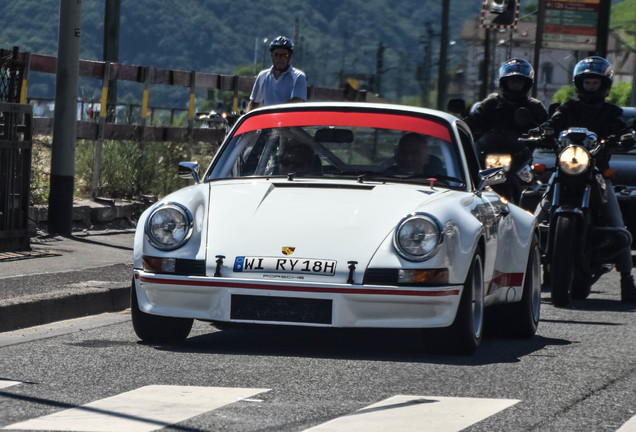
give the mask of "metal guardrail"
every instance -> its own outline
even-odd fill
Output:
[[[145,139],[161,141],[185,141],[196,140],[214,142],[223,138],[224,131],[211,128],[195,128],[193,123],[194,115],[194,96],[196,89],[229,91],[234,93],[234,110],[239,111],[236,107],[239,92],[250,92],[256,77],[250,76],[241,76],[223,75],[190,71],[172,70],[143,66],[130,65],[99,61],[79,60],[79,76],[102,80],[102,97],[100,103],[100,114],[104,116],[107,111],[107,98],[109,81],[129,81],[143,84],[143,95],[140,95],[142,116],[140,125],[127,125],[105,122],[103,131],[99,130],[96,122],[77,121],[77,138],[93,140],[102,139]],[[167,85],[180,87],[189,90],[188,127],[146,126],[148,113],[148,95],[153,85]],[[0,48],[0,57],[11,56],[16,60],[24,63],[24,72],[21,77],[20,103],[25,103],[29,76],[31,72],[55,74],[57,57],[21,52],[14,48],[13,52]],[[352,100],[365,101],[372,96],[365,91],[351,88],[339,89],[308,86],[308,100],[328,100],[335,101]],[[34,134],[52,134],[52,119],[35,117],[34,122]]]

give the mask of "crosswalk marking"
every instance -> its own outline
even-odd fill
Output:
[[[636,432],[636,416],[634,416],[615,432]]]
[[[6,380],[0,379],[0,389],[1,389],[16,385],[21,384],[21,382],[19,381]]]
[[[151,385],[74,408],[7,426],[2,429],[98,432],[114,431],[125,432],[146,432],[160,429],[217,408],[224,406],[269,390],[270,389],[179,386],[169,386]]]
[[[146,432],[158,430],[235,402],[261,403],[265,400],[252,397],[271,389],[152,385],[144,387],[67,410],[3,427],[0,430],[65,431],[74,432],[103,432],[116,430],[120,432]],[[308,432],[346,432],[362,430],[366,432],[377,432],[391,430],[406,432],[422,431],[433,432],[458,432],[521,401],[510,399],[472,398],[431,396],[397,395],[303,431]],[[636,416],[625,423],[617,432],[636,432]],[[0,390],[23,382],[0,379]]]
[[[449,397],[397,395],[361,409],[347,415],[306,430],[305,432],[343,432],[348,431],[382,432],[390,430],[405,432],[418,431],[453,432],[461,430],[519,402],[520,400],[496,399],[458,398]]]

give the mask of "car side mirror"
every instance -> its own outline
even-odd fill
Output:
[[[479,192],[483,191],[486,187],[495,185],[503,183],[506,181],[505,169],[502,167],[495,167],[479,171],[479,178],[480,180],[477,189]]]
[[[179,177],[185,179],[193,178],[197,184],[200,183],[199,168],[199,164],[195,162],[180,162],[179,164],[178,173]]]

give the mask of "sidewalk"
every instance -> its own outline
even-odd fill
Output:
[[[134,222],[128,217],[136,211],[128,207],[94,205],[80,202],[77,207],[89,207],[89,216],[84,215],[85,209],[77,211],[82,214],[82,220],[75,223],[72,236],[52,236],[39,231],[30,238],[31,251],[0,252],[0,332],[33,326],[61,320],[112,311],[120,311],[129,307],[129,293],[132,275]],[[109,212],[125,216],[112,217],[103,213]]]

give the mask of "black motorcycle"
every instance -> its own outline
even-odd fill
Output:
[[[548,183],[528,193],[536,195],[538,191],[543,195],[535,212],[542,228],[544,282],[550,285],[552,303],[556,306],[565,307],[574,299],[585,299],[590,293],[591,287],[602,275],[612,269],[622,248],[631,244],[631,235],[626,228],[608,227],[604,221],[603,204],[607,199],[606,183],[596,164],[596,156],[607,146],[619,146],[623,140],[633,140],[633,131],[627,129],[623,135],[599,139],[596,134],[584,128],[571,128],[560,133],[557,139],[544,137],[521,137],[520,141],[533,145],[552,145],[556,158],[554,170]]]
[[[519,204],[522,193],[527,187],[535,183],[535,176],[532,166],[532,156],[534,148],[531,143],[520,140],[520,134],[511,129],[491,129],[475,142],[477,153],[483,168],[504,167],[506,175],[506,182],[492,187],[495,191],[514,204]],[[528,128],[536,126],[532,117],[528,110],[520,107],[515,113],[515,122]]]

